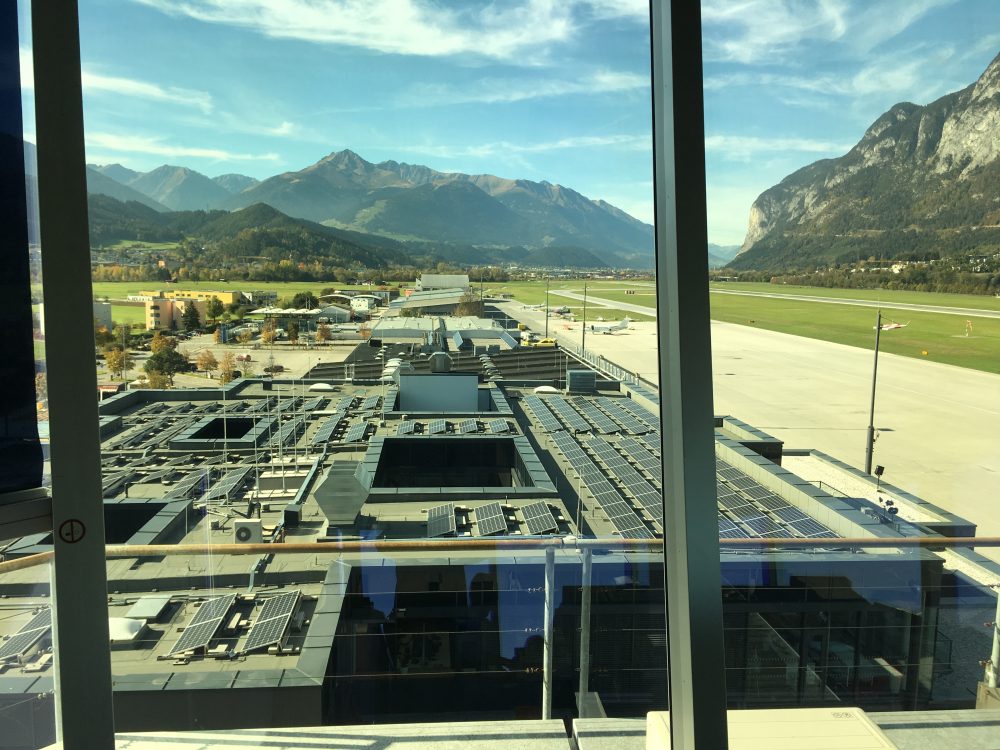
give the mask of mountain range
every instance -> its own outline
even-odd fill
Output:
[[[975,83],[924,106],[906,102],[896,104],[874,121],[857,144],[843,157],[821,160],[800,169],[760,195],[751,206],[747,237],[731,267],[775,270],[876,257],[887,258],[935,253],[944,256],[1000,245],[1000,88],[1000,56],[994,59]]]
[[[302,171],[282,173],[261,181],[242,175],[230,174],[210,178],[186,167],[165,165],[146,173],[136,172],[118,164],[88,166],[88,191],[125,201],[136,201],[157,211],[233,211],[263,203],[291,217],[347,231],[419,243],[441,243],[484,248],[522,248],[528,253],[551,247],[583,249],[603,266],[651,266],[653,249],[653,228],[604,201],[590,199],[571,189],[550,183],[500,178],[495,176],[440,172],[425,166],[389,161],[370,163],[349,149],[330,154]]]

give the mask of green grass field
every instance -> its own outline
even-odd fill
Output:
[[[775,294],[782,294],[876,301],[893,302],[969,308],[1000,311],[1000,297],[980,295],[948,294],[896,290],[823,288],[763,283],[740,283],[725,282],[711,284],[712,291],[748,291]]]
[[[871,349],[874,342],[875,310],[867,307],[813,303],[802,301],[720,295],[712,295],[712,319]],[[880,350],[887,352],[1000,374],[1000,319],[975,318],[972,335],[965,337],[965,319],[956,315],[893,310],[888,304],[884,310],[894,319],[910,323],[906,328],[883,332],[880,338]]]

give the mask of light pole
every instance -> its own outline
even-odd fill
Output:
[[[875,330],[875,337],[874,356],[869,421],[867,430],[865,462],[865,473],[870,475],[872,472],[873,451],[875,439],[874,416],[876,389],[878,361],[880,334],[882,326],[881,321],[881,310],[878,309]]]
[[[545,332],[544,336],[547,340],[548,336],[549,312],[549,280],[550,279],[546,278],[546,282],[545,303],[543,314],[545,319]]]
[[[583,315],[582,330],[581,354],[584,359],[586,358],[585,349],[587,319],[586,315],[587,309],[587,283],[584,284],[583,306],[582,317]]]

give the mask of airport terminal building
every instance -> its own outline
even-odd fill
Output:
[[[662,435],[653,385],[616,381],[559,349],[421,354],[418,343],[403,343],[357,363],[350,378],[320,365],[303,380],[244,379],[209,389],[126,391],[99,404],[108,560],[110,644],[119,730],[140,731],[536,717],[547,680],[555,715],[632,716],[665,706],[667,688],[664,613]],[[868,479],[820,453],[786,450],[779,441],[731,416],[718,416],[715,427],[728,695],[731,707],[854,706],[882,710],[971,706],[970,676],[956,666],[989,651],[989,636],[956,614],[955,602],[981,599],[987,617],[992,598],[965,570],[990,564],[971,552],[892,547],[891,540],[912,536],[973,534],[970,524],[886,484],[882,495],[846,496],[811,480],[810,471],[839,472],[854,483]],[[49,583],[43,567],[8,573],[0,586],[9,617],[0,621],[0,698],[28,732],[45,730],[31,718],[52,695]],[[50,550],[51,536],[35,535],[9,545],[7,560]],[[780,552],[761,538],[812,543]],[[210,552],[229,543],[252,551],[240,554]],[[843,539],[883,540],[878,548],[862,548]],[[879,497],[893,497],[902,512],[889,514]],[[547,621],[553,629],[548,659],[543,636]],[[14,737],[0,739],[0,748],[27,744]]]

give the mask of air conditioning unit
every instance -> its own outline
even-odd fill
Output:
[[[259,544],[263,542],[262,523],[261,519],[245,519],[234,521],[234,535],[236,543]]]

